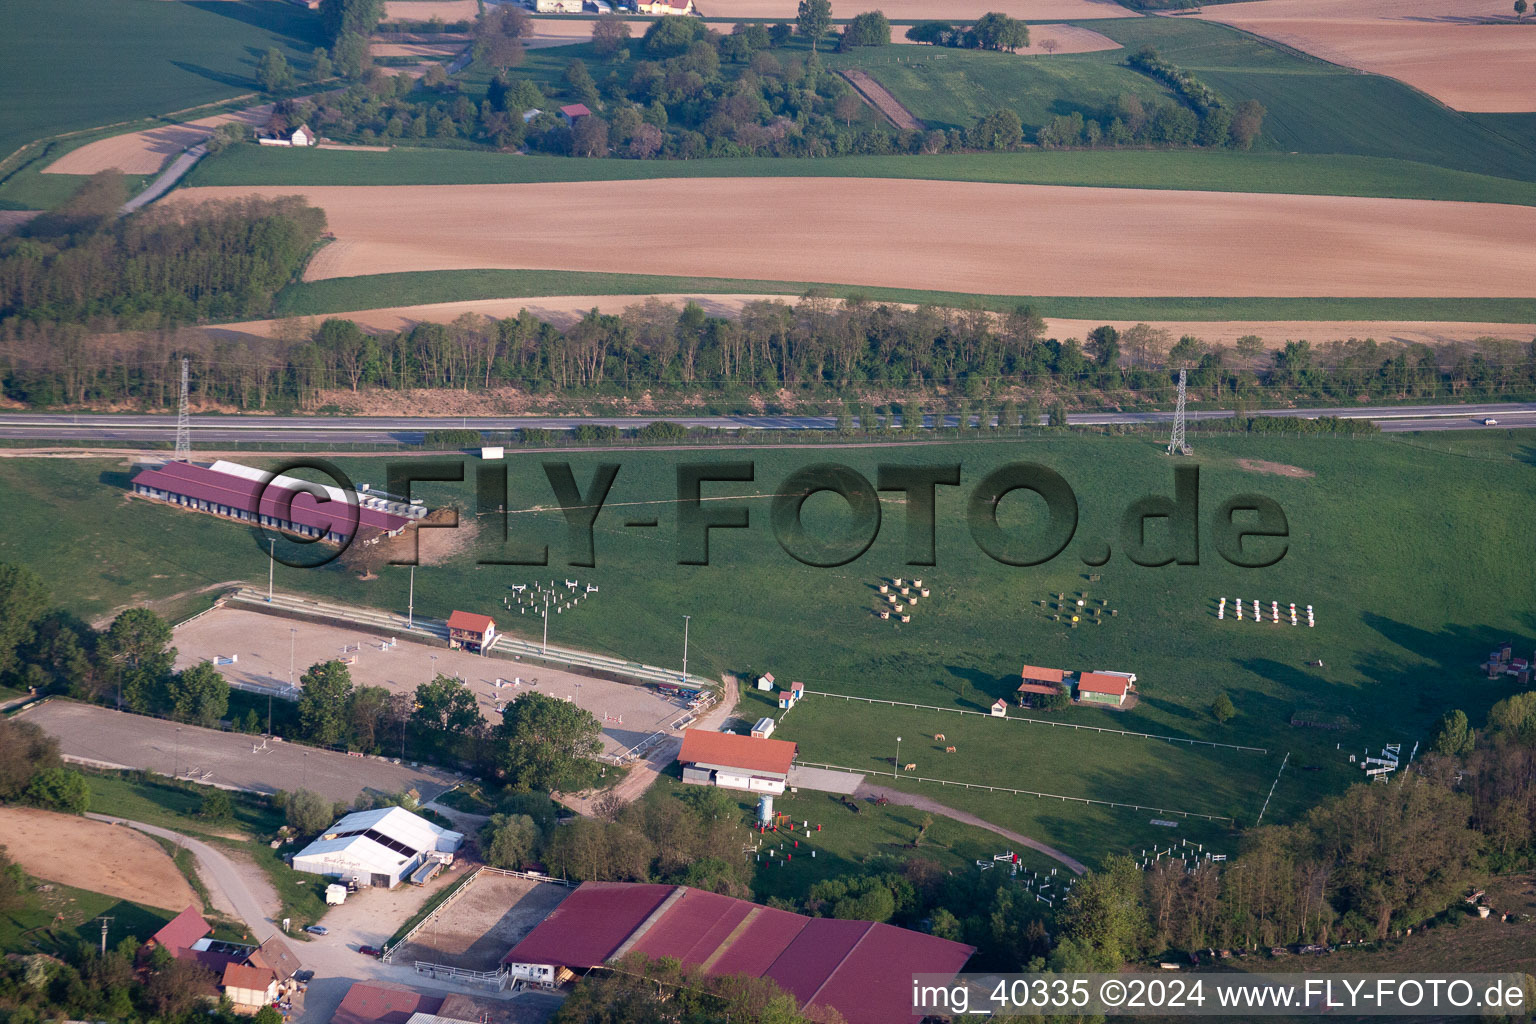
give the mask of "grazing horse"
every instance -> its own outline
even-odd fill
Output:
[[[903,770],[908,772],[915,771],[917,767],[915,763],[909,763],[903,766]]]

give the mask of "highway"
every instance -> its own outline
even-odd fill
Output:
[[[201,446],[222,442],[253,442],[321,446],[331,443],[419,443],[428,430],[464,428],[486,431],[506,431],[522,428],[570,430],[583,425],[604,425],[633,429],[662,419],[686,426],[724,429],[830,431],[836,427],[835,416],[670,416],[392,417],[205,415],[190,418],[194,442]],[[56,441],[118,443],[173,442],[177,418],[173,415],[0,413],[0,438],[39,442]],[[1332,416],[1375,420],[1386,431],[1486,429],[1488,418],[1497,420],[1496,427],[1536,427],[1536,403],[1503,403],[1476,405],[1446,405],[1254,410],[1250,416]],[[1068,420],[1073,425],[1151,424],[1172,422],[1173,412],[1073,413]],[[1231,417],[1231,411],[1200,410],[1187,413],[1191,421]],[[956,416],[943,417],[943,426],[956,426]],[[932,428],[935,417],[929,416],[924,425]]]

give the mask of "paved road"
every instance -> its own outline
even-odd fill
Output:
[[[128,201],[119,211],[120,215],[126,215],[152,202],[170,190],[207,152],[206,144],[200,144],[182,153],[147,189]]]
[[[210,890],[216,901],[233,908],[250,930],[255,941],[263,942],[277,932],[267,907],[277,908],[278,901],[269,884],[265,884],[265,891],[256,891],[255,879],[248,880],[245,871],[222,852],[204,842],[165,828],[108,815],[88,813],[86,817],[105,822],[125,825],[154,836],[170,840],[190,849],[197,862],[199,875]]]
[[[569,430],[582,425],[606,425],[633,429],[662,419],[691,427],[772,430],[833,430],[837,424],[834,416],[457,417],[223,416],[192,416],[193,439],[200,444],[243,441],[305,444],[346,443],[417,443],[428,430],[460,428],[497,431],[526,428]],[[1252,416],[1330,416],[1376,420],[1386,430],[1437,430],[1482,428],[1487,417],[1499,420],[1497,426],[1536,426],[1536,403],[1499,403],[1475,405],[1422,405],[1363,409],[1357,406],[1298,410],[1254,410]],[[0,416],[0,438],[43,440],[125,441],[136,442],[174,440],[175,415],[6,413]],[[1172,412],[1074,413],[1068,419],[1074,425],[1146,424],[1172,421]],[[1190,420],[1210,420],[1230,417],[1231,411],[1198,410],[1187,413]],[[943,426],[956,426],[957,416],[944,416]],[[925,427],[933,427],[936,417],[925,417]]]

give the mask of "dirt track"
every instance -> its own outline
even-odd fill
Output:
[[[1232,345],[1242,336],[1257,335],[1269,349],[1281,347],[1286,341],[1304,339],[1320,344],[1328,341],[1361,338],[1430,344],[1471,341],[1488,336],[1523,340],[1536,335],[1536,324],[1510,324],[1474,322],[1352,321],[1156,321],[1151,324],[1177,338],[1189,333],[1210,344]],[[565,328],[594,308],[605,314],[618,314],[650,297],[634,295],[589,295],[478,300],[374,309],[331,314],[357,323],[370,330],[402,331],[422,322],[448,323],[466,312],[500,319],[514,317],[525,308],[545,321]],[[727,294],[679,294],[656,294],[658,300],[677,307],[694,300],[712,317],[735,317],[748,302],[777,300],[795,304],[795,295]],[[1048,337],[1084,337],[1092,329],[1106,323],[1123,331],[1136,322],[1119,320],[1082,320],[1046,317]],[[272,337],[280,320],[264,320],[221,325],[204,329],[220,336],[243,335],[263,338]],[[326,317],[300,318],[315,329]]]
[[[1198,17],[1248,30],[1335,63],[1399,79],[1458,110],[1486,112],[1536,112],[1536,93],[1514,83],[1528,83],[1536,72],[1536,29],[1512,24],[1512,8],[1502,0],[1267,0],[1212,6]]]
[[[674,275],[836,283],[1007,295],[1202,296],[1536,296],[1536,278],[1507,271],[1528,262],[1536,208],[1422,200],[1042,186],[890,179],[731,178],[456,186],[192,188],[174,193],[169,201],[300,193],[324,209],[337,242],[322,249],[305,274],[308,280],[392,272],[488,268],[629,272],[638,267],[664,267]]]
[[[154,840],[125,827],[30,808],[0,807],[0,843],[30,876],[177,912],[201,903],[170,857]]]
[[[849,69],[838,73],[871,105],[894,127],[900,130],[911,131],[923,130],[924,125],[887,90],[865,72],[855,69]]]

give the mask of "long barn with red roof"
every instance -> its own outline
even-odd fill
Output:
[[[611,964],[631,953],[670,958],[710,976],[742,975],[772,979],[804,1008],[833,1007],[851,1024],[888,1024],[919,1019],[911,1013],[909,977],[915,973],[953,975],[962,969],[975,947],[881,923],[808,917],[684,886],[587,881],[509,952],[503,962],[512,979],[551,987],[567,974]]]

